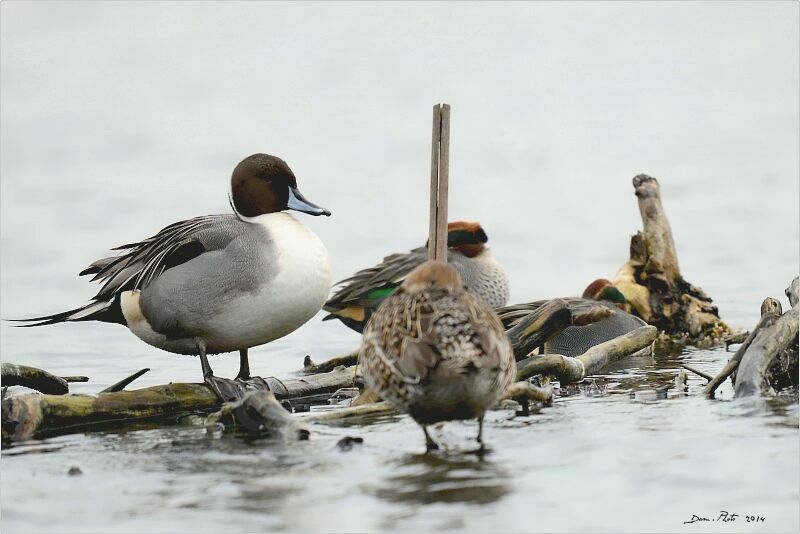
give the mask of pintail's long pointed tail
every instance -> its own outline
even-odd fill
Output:
[[[9,319],[9,321],[26,324],[19,324],[13,325],[19,327],[28,327],[49,325],[58,323],[67,322],[96,320],[110,322],[120,322],[116,320],[110,320],[113,313],[114,300],[106,301],[94,301],[78,308],[63,312],[44,316],[22,319]]]

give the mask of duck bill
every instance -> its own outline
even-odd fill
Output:
[[[289,197],[287,203],[288,209],[302,212],[316,216],[323,215],[328,216],[332,215],[330,211],[307,200],[298,189],[294,187],[289,187]]]

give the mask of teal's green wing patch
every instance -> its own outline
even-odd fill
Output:
[[[366,295],[366,299],[373,301],[381,300],[385,298],[394,293],[398,286],[390,286],[381,288],[371,291]]]

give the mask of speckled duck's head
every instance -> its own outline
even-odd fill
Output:
[[[597,279],[587,286],[583,293],[582,298],[596,300],[600,301],[603,300],[611,302],[624,311],[628,311],[628,304],[626,299],[622,292],[618,289],[607,279]]]
[[[470,258],[478,256],[487,248],[485,244],[488,240],[487,235],[479,223],[475,222],[458,221],[448,223],[448,248],[452,249],[459,252],[465,256]]]
[[[260,215],[287,210],[295,210],[316,216],[323,215],[330,216],[332,212],[307,200],[298,189],[296,177],[285,161],[275,156],[258,153],[250,156],[241,161],[235,168],[232,175],[229,195],[231,206],[238,217],[244,221]]]
[[[443,262],[437,261],[427,261],[417,267],[406,277],[401,286],[403,290],[409,293],[418,293],[433,289],[439,289],[454,293],[465,291],[463,282],[460,275],[454,268]]]

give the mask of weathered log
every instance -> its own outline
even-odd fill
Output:
[[[34,390],[53,395],[63,395],[68,393],[69,389],[67,381],[46,371],[33,367],[8,363],[2,363],[1,368],[1,377],[3,386],[23,386]]]
[[[788,379],[797,385],[797,370],[798,306],[794,307],[779,318],[771,326],[761,329],[755,337],[743,356],[738,368],[735,385],[735,397],[740,397],[754,395],[768,395],[776,393],[773,387],[782,378],[770,374],[776,372],[773,366],[776,360],[784,355],[785,351],[790,350],[794,354],[785,356],[790,365],[793,357],[794,362],[793,369],[787,369]]]
[[[536,402],[542,403],[546,406],[552,405],[553,397],[553,391],[552,387],[543,388],[535,386],[526,380],[516,382],[511,384],[504,395],[502,399],[523,399],[532,400]]]
[[[704,394],[712,398],[716,390],[727,378],[735,373],[743,356],[749,348],[756,336],[764,329],[770,326],[780,317],[782,310],[780,303],[776,299],[768,298],[762,302],[761,309],[761,317],[756,326],[745,339],[737,351],[715,377],[711,379],[704,389]]]
[[[175,383],[136,390],[90,395],[72,395],[66,396],[27,394],[4,398],[2,402],[2,439],[14,441],[87,431],[129,428],[160,422],[173,422],[188,414],[205,414],[220,408],[222,403],[206,384]],[[360,376],[355,374],[355,367],[336,369],[331,372],[283,380],[269,378],[265,381],[278,400],[289,399],[323,393],[332,393],[340,388],[361,383]]]
[[[657,337],[657,329],[651,326],[643,326],[635,331],[595,346],[582,355],[573,358],[555,354],[536,355],[519,362],[516,380],[521,381],[535,375],[553,375],[561,382],[566,383],[583,380],[586,376],[597,373],[610,363],[629,357],[651,346]]]
[[[613,283],[624,294],[629,303],[640,317],[670,335],[678,337],[683,342],[704,346],[710,346],[720,343],[731,330],[719,317],[717,308],[702,290],[686,281],[681,274],[674,242],[668,220],[661,201],[660,188],[656,179],[646,175],[637,175],[633,181],[644,229],[631,238],[630,260],[621,267]]]
[[[225,403],[220,410],[208,416],[204,424],[211,427],[221,425],[227,431],[257,435],[272,435],[277,433],[287,437],[296,438],[302,440],[308,439],[310,433],[308,429],[298,424],[298,420],[291,415],[280,403],[272,392],[255,390],[247,392],[239,401]]]
[[[353,351],[353,352],[327,360],[319,364],[315,364],[307,354],[304,360],[304,373],[313,374],[333,371],[336,367],[344,366],[349,367],[357,364],[358,358],[358,350]]]
[[[794,307],[798,305],[798,301],[800,297],[800,277],[795,277],[789,286],[785,289],[785,293],[790,302],[790,306]]]

